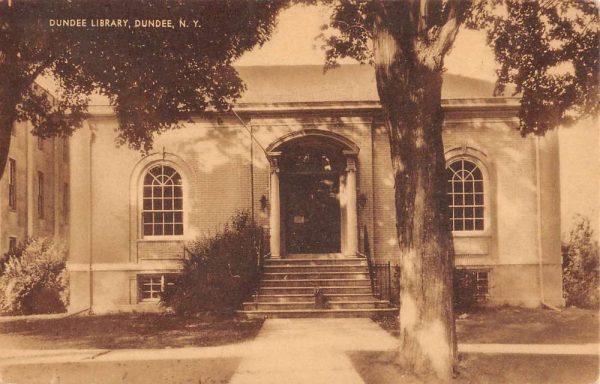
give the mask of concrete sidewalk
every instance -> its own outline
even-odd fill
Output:
[[[257,383],[282,383],[293,384],[297,383],[332,384],[336,383],[359,384],[364,382],[354,368],[345,351],[384,351],[395,350],[398,341],[369,319],[279,319],[267,321],[250,349],[249,354],[244,358],[230,382],[232,384]]]
[[[484,344],[459,344],[458,349],[459,353],[473,353],[496,354],[517,354],[540,355],[600,355],[600,344],[498,344],[486,343]]]
[[[359,384],[364,382],[351,364],[347,351],[393,351],[397,346],[397,340],[369,319],[268,319],[254,340],[243,343],[211,347],[160,349],[126,349],[116,350],[94,349],[40,350],[0,350],[0,373],[2,366],[30,364],[143,361],[162,360],[195,360],[229,358],[241,358],[241,362],[229,382],[233,384],[256,383],[338,383]],[[572,345],[510,344],[459,344],[459,353],[566,355],[600,355],[600,346],[596,344]]]

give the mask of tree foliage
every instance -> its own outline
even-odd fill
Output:
[[[394,16],[391,21],[393,30],[407,30],[403,24],[416,23],[416,27],[411,29],[415,35],[407,46],[402,48],[406,51],[428,51],[427,46],[438,39],[445,28],[450,28],[453,21],[466,27],[485,31],[498,63],[496,94],[502,94],[508,85],[515,85],[515,93],[521,97],[520,122],[519,129],[523,135],[530,133],[541,134],[559,125],[567,125],[587,116],[596,116],[599,110],[600,24],[598,4],[592,0],[548,0],[532,1],[510,0],[470,0],[459,1],[447,0],[443,1],[418,1],[384,2],[385,13]],[[331,21],[324,29],[331,27],[336,31],[324,37],[327,49],[326,64],[330,67],[335,66],[338,59],[346,57],[354,58],[362,63],[373,63],[373,48],[374,24],[382,5],[376,1],[352,0],[342,1],[326,0],[333,10]],[[408,43],[409,37],[406,31],[404,38]],[[451,48],[451,43],[443,55]]]
[[[231,63],[246,51],[265,42],[274,28],[278,11],[285,5],[284,1],[253,2],[237,0],[217,1],[105,0],[95,1],[31,0],[0,1],[0,85],[0,169],[4,169],[10,138],[10,129],[15,120],[30,120],[33,124],[33,132],[42,137],[70,134],[85,119],[91,93],[96,92],[109,98],[119,120],[119,140],[135,149],[150,149],[154,134],[176,127],[194,114],[210,108],[225,110],[244,91],[244,86]],[[134,19],[173,19],[174,28],[79,28],[50,27],[49,19],[128,19],[131,26]],[[56,100],[52,100],[43,92],[36,91],[31,85],[39,75],[52,75],[60,87]],[[179,27],[179,19],[187,21],[187,27]]]
[[[570,233],[569,240],[563,252],[563,286],[566,304],[586,308],[598,308],[600,305],[600,282],[599,278],[600,266],[600,256],[597,242],[593,242],[593,231],[587,218],[580,216],[575,219],[574,227]]]

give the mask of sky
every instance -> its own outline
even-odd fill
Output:
[[[599,221],[600,189],[599,171],[600,167],[600,126],[597,121],[587,120],[569,128],[559,128],[561,183],[561,216],[563,239],[567,235],[571,227],[574,215],[579,214],[589,217],[596,232],[596,238],[600,239]],[[319,65],[324,63],[324,52],[321,48],[322,42],[314,38],[321,32],[319,27],[327,22],[329,17],[327,8],[320,6],[308,6],[298,5],[285,10],[280,16],[277,29],[272,37],[265,45],[246,54],[235,64],[240,65],[301,65],[314,64]],[[485,34],[479,32],[462,29],[459,34],[452,50],[445,60],[446,72],[495,82],[495,70],[496,66],[491,49],[486,44]],[[351,59],[341,63],[353,63]]]

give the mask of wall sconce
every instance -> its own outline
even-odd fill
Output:
[[[259,201],[260,201],[260,207],[261,211],[265,212],[267,209],[268,204],[268,200],[265,195],[262,195]]]
[[[359,209],[363,209],[366,206],[367,202],[367,196],[363,193],[362,193],[358,196],[357,200],[357,204]]]

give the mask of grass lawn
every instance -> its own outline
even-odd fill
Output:
[[[20,319],[12,321],[0,322],[0,346],[4,349],[57,349],[80,348],[92,349],[155,348],[201,346],[213,346],[239,342],[254,338],[262,326],[263,320],[244,320],[207,314],[197,317],[180,317],[168,314],[116,314],[97,316],[83,316],[55,319]]]
[[[483,309],[476,313],[456,320],[458,343],[551,344],[576,344],[599,343],[598,311],[568,308],[560,312],[550,310],[507,307]],[[589,384],[597,382],[599,370],[599,356],[479,354],[460,354],[459,359],[459,373],[453,382],[459,384]],[[351,360],[366,384],[380,384],[394,382],[406,384],[420,384],[424,382],[405,373],[394,362],[394,353],[356,352],[350,355]],[[398,336],[398,325],[396,317],[374,319],[394,336]]]
[[[212,359],[170,360],[108,362],[62,363],[27,365],[17,365],[0,368],[1,383],[30,384],[46,384],[50,383],[71,384],[115,384],[119,383],[136,384],[162,383],[201,384],[223,384],[229,382],[242,358],[217,358]]]
[[[574,308],[567,308],[560,312],[551,310],[508,307],[501,307],[497,308],[485,308],[478,312],[456,320],[458,343],[496,343],[519,344],[531,343],[536,344],[572,344],[599,343],[599,319],[597,311]],[[397,318],[393,317],[374,319],[394,336],[398,336]]]
[[[477,355],[460,355],[459,373],[452,383],[457,384],[592,384],[598,379],[598,356],[592,356],[504,355]],[[394,362],[394,354],[387,352],[355,352],[350,355],[353,365],[366,384],[387,384],[391,383],[414,384],[425,384],[430,380],[420,380],[402,371]]]

